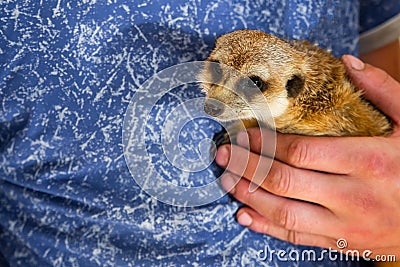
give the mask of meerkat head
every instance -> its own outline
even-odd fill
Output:
[[[203,90],[206,94],[204,109],[206,113],[222,121],[227,121],[237,119],[262,119],[267,102],[270,110],[270,115],[274,118],[282,115],[291,103],[291,98],[295,98],[302,90],[305,82],[303,67],[304,60],[302,54],[293,49],[290,43],[265,33],[253,30],[241,30],[224,35],[218,38],[214,49],[210,55],[200,75]]]

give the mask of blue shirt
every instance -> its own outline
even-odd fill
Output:
[[[161,70],[179,63],[205,59],[213,47],[216,37],[224,33],[243,28],[257,29],[290,39],[307,39],[331,50],[337,56],[347,53],[357,54],[359,27],[359,5],[357,1],[262,1],[224,0],[215,2],[197,1],[76,1],[24,1],[10,0],[0,4],[0,156],[0,264],[7,266],[220,266],[316,265],[331,266],[354,264],[326,258],[322,262],[290,261],[284,262],[275,256],[263,260],[261,251],[272,250],[301,251],[308,248],[297,246],[243,228],[235,222],[234,215],[240,204],[226,195],[205,205],[194,207],[180,207],[164,203],[150,196],[134,178],[146,176],[146,170],[142,168],[129,170],[124,156],[122,135],[124,118],[131,100],[145,81]],[[202,96],[197,85],[174,89],[162,95],[150,109],[145,128],[145,146],[149,157],[158,174],[172,183],[187,187],[200,186],[214,180],[219,170],[213,165],[195,172],[185,172],[164,156],[160,131],[170,113],[184,101]],[[221,129],[218,123],[206,118],[197,118],[183,126],[177,137],[181,153],[194,162],[199,161],[198,146],[203,139],[210,138]],[[390,12],[377,13],[379,22],[387,20],[399,12],[399,1],[386,1]],[[141,160],[140,155],[133,150],[129,154]],[[144,95],[155,93],[150,90]]]

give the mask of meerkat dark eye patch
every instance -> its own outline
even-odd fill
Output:
[[[288,96],[289,97],[296,97],[301,91],[304,85],[305,81],[303,77],[299,75],[296,75],[291,78],[291,79],[287,81],[286,88]]]

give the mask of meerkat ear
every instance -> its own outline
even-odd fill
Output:
[[[288,96],[293,98],[297,96],[300,93],[304,86],[305,80],[303,76],[301,75],[295,75],[290,79],[288,80],[286,84],[286,88]]]

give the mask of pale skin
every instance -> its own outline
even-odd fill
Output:
[[[270,153],[261,149],[260,144],[267,141],[270,134],[267,130],[262,130],[263,136],[258,128],[248,129],[249,140],[245,132],[240,133],[237,139],[238,145],[225,145],[219,148],[216,158],[217,163],[228,170],[222,178],[222,186],[237,199],[246,205],[237,212],[237,222],[255,231],[266,234],[297,244],[316,246],[335,249],[337,240],[341,238],[346,239],[348,245],[345,249],[372,250],[371,258],[380,255],[395,255],[400,258],[400,84],[386,72],[399,77],[398,63],[386,68],[387,72],[364,63],[350,56],[344,56],[343,59],[349,75],[354,83],[365,92],[365,96],[393,120],[394,132],[388,137],[311,137],[277,133],[277,145],[274,159],[269,158]],[[249,181],[255,176],[264,180],[256,192],[249,192]],[[398,57],[400,52],[398,41],[394,46]],[[384,64],[369,61],[374,64],[385,68]],[[267,171],[272,160],[271,171]],[[382,55],[374,59],[382,59]],[[363,59],[368,59],[364,54]]]

